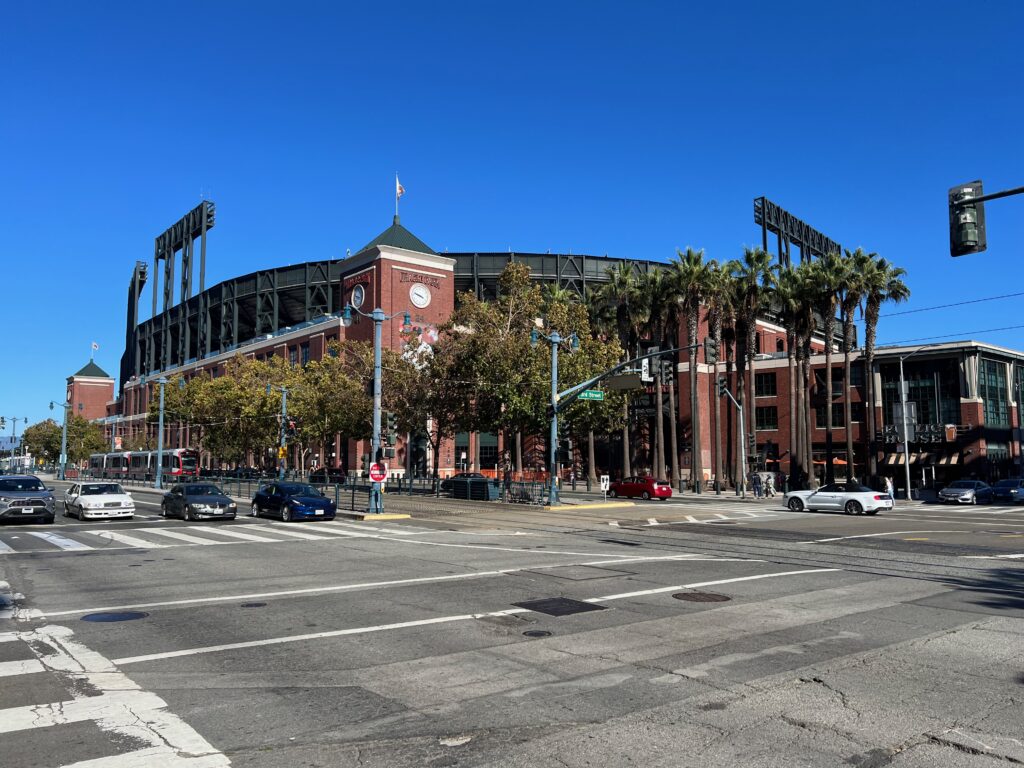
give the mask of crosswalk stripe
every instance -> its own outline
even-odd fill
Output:
[[[276,539],[245,533],[231,529],[225,528],[218,528],[216,534],[226,536],[248,541],[266,543],[280,543],[282,539]],[[253,526],[245,526],[248,527],[255,527]]]
[[[157,543],[134,537],[123,533],[110,531],[87,531],[90,533],[106,540],[110,540],[129,545],[128,546],[148,549],[153,548],[163,548],[170,545]]]
[[[286,529],[283,524],[279,526],[251,525],[246,527],[262,532],[284,535],[307,540],[328,540],[329,537],[321,535],[315,535],[290,529]]]
[[[15,550],[7,544],[0,539],[0,554],[10,552],[14,552]]]
[[[31,531],[27,534],[41,539],[63,550],[80,550],[93,549],[90,545],[50,532],[41,532]]]
[[[333,523],[326,522],[316,528],[322,533],[330,534],[335,536],[357,538],[373,537],[374,535],[351,530],[341,529],[333,527]]]
[[[162,528],[158,530],[148,529],[132,529],[136,531],[145,532],[158,537],[166,537],[190,543],[202,545],[211,545],[225,543],[192,535],[175,530],[166,528]]]
[[[45,670],[43,664],[36,659],[25,659],[12,661],[0,662],[0,677],[5,677],[40,672]]]

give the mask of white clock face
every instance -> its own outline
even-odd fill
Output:
[[[431,298],[431,293],[428,286],[418,283],[411,286],[409,293],[410,299],[414,306],[421,309],[426,307],[430,304]]]
[[[352,290],[350,300],[351,305],[355,308],[360,308],[364,302],[365,298],[365,287],[361,284],[357,284]]]

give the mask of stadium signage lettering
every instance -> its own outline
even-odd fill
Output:
[[[344,289],[346,290],[357,284],[365,284],[369,285],[371,282],[371,272],[367,271],[358,275],[347,278],[344,281]]]
[[[421,283],[439,289],[441,288],[441,283],[439,278],[432,276],[405,272],[401,272],[400,283]]]

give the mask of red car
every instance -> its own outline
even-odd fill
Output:
[[[641,477],[630,477],[612,482],[608,494],[610,498],[623,497],[639,497],[646,500],[653,498],[664,500],[672,497],[672,487],[668,480],[656,480],[648,475]]]

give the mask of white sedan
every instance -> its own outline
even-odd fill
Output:
[[[815,490],[797,490],[786,493],[783,501],[791,511],[798,512],[803,510],[816,511],[840,510],[851,515],[860,514],[875,515],[881,510],[893,509],[893,499],[889,494],[872,490],[855,482],[837,482],[823,486]]]
[[[132,519],[135,513],[135,503],[130,494],[126,493],[119,484],[107,482],[84,482],[71,485],[64,495],[64,516],[73,515],[81,520],[92,518],[123,518]]]

